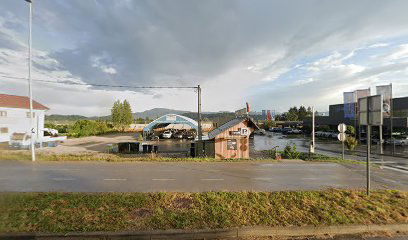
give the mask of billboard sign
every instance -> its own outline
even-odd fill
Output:
[[[377,95],[382,95],[383,97],[383,111],[384,117],[389,117],[391,116],[391,112],[392,90],[392,84],[388,84],[390,85],[384,85],[378,86],[376,87]]]
[[[380,126],[383,125],[383,102],[382,95],[374,95],[376,96],[372,96],[361,98],[360,98],[358,102],[359,116],[359,121],[360,125]]]
[[[344,101],[344,118],[355,118],[355,93],[353,92],[345,92],[343,93]]]

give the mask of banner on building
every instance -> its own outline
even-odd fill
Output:
[[[355,96],[355,92],[345,92],[343,93],[344,101],[344,118],[355,118],[355,101],[356,97]]]
[[[356,102],[357,104],[358,100],[358,99],[366,97],[371,96],[371,92],[369,87],[368,89],[360,89],[355,91],[355,98],[354,102]]]
[[[390,117],[392,108],[391,110],[392,103],[391,105],[392,97],[392,84],[388,84],[390,85],[386,85],[376,86],[376,89],[377,95],[382,95],[383,99],[383,116],[386,117]]]
[[[269,110],[267,110],[267,120],[269,121],[273,120],[272,119],[271,111]]]

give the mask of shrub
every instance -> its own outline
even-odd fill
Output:
[[[98,121],[88,120],[78,120],[70,127],[68,131],[68,135],[74,137],[80,137],[97,135],[105,133],[112,132],[113,130],[105,121],[101,121],[97,120]]]
[[[282,154],[282,157],[286,159],[299,159],[300,153],[298,152],[295,144],[289,144],[287,145],[286,145]]]
[[[353,136],[355,135],[355,128],[353,126],[349,125],[347,125],[346,133]]]
[[[358,145],[358,141],[353,137],[351,136],[347,136],[346,139],[345,144],[348,149],[348,150],[353,151],[356,147]]]

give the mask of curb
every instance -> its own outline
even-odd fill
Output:
[[[316,227],[312,226],[294,227],[264,227],[260,226],[225,229],[216,229],[208,230],[204,229],[194,230],[163,230],[141,231],[106,232],[81,232],[59,233],[0,233],[0,240],[7,239],[73,239],[125,239],[205,239],[224,238],[251,237],[292,237],[334,235],[371,233],[386,232],[389,234],[404,233],[408,233],[408,224],[389,224],[387,225],[341,225]]]

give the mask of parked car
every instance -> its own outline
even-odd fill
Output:
[[[173,134],[173,138],[178,139],[183,139],[183,136],[185,134],[181,131],[179,131]]]
[[[166,130],[166,131],[162,133],[162,138],[166,139],[170,139],[172,136],[173,135],[171,131],[170,130]]]
[[[265,135],[265,130],[264,129],[260,129],[255,131],[254,130],[254,134],[259,135]]]
[[[388,144],[394,144],[395,142],[395,145],[400,146],[404,146],[408,145],[408,136],[406,135],[402,135],[398,136],[395,136],[394,139],[387,139],[386,142]]]
[[[283,128],[282,129],[282,133],[284,134],[288,134],[288,132],[289,132],[293,129],[289,127],[285,127]]]
[[[271,127],[269,130],[269,131],[274,132],[282,132],[282,128],[276,127]]]
[[[301,134],[302,132],[302,130],[298,129],[290,129],[292,130],[288,131],[288,134]]]

